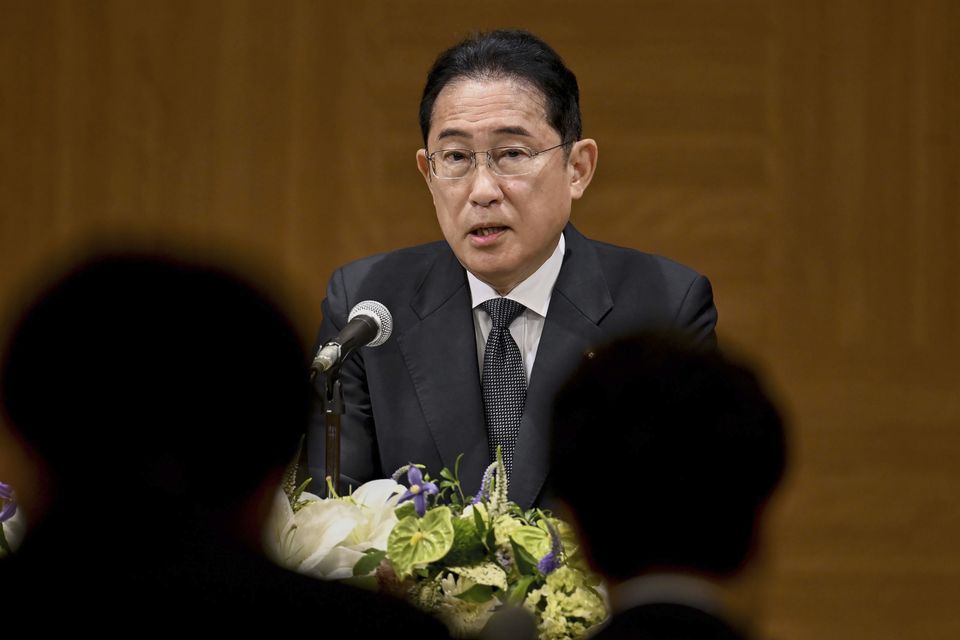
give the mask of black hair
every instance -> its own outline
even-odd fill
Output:
[[[570,505],[582,529],[595,566],[607,575],[621,580],[647,571],[680,569],[720,576],[732,575],[746,562],[753,547],[756,525],[763,506],[783,476],[786,448],[783,420],[752,371],[712,350],[694,347],[678,337],[651,334],[624,339],[597,351],[594,358],[586,360],[557,396],[554,417],[555,431],[551,451],[551,481],[556,494]]]
[[[158,496],[227,504],[245,499],[270,473],[290,460],[306,427],[310,404],[305,351],[289,320],[269,298],[235,276],[211,266],[154,256],[108,255],[84,261],[38,296],[15,324],[7,345],[0,389],[4,408],[13,426],[37,452],[67,489],[89,485],[89,491],[135,491]]]
[[[539,91],[545,99],[547,121],[560,135],[562,142],[570,144],[580,139],[582,130],[578,83],[576,77],[554,50],[543,41],[527,31],[519,30],[498,30],[471,36],[440,54],[429,71],[420,104],[419,117],[421,131],[426,148],[435,100],[445,86],[461,78],[478,79],[492,79],[511,78],[527,83]]]

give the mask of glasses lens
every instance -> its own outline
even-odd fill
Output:
[[[503,176],[515,176],[522,175],[532,172],[535,168],[536,159],[542,152],[538,153],[528,147],[501,147],[488,150],[475,152],[467,149],[447,149],[439,150],[430,154],[431,163],[435,175],[441,178],[451,179],[467,177],[476,164],[478,155],[484,154],[490,168],[495,174]]]
[[[502,147],[491,149],[488,153],[494,170],[498,175],[508,176],[521,175],[530,171],[533,159],[535,155],[531,149],[524,147]]]
[[[439,177],[446,178],[457,178],[465,176],[470,170],[473,164],[474,155],[472,151],[461,149],[448,149],[438,151],[433,154],[434,161],[433,162],[435,172]]]

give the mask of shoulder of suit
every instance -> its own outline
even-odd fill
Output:
[[[381,271],[401,267],[408,269],[419,264],[428,265],[439,255],[445,252],[450,252],[449,247],[445,241],[435,241],[360,258],[342,265],[338,270],[348,274],[358,274],[373,271]]]
[[[596,252],[598,258],[606,274],[619,274],[625,276],[642,271],[661,274],[669,280],[692,280],[701,276],[699,272],[685,265],[663,256],[592,239],[587,239]]]
[[[449,247],[443,240],[365,257],[348,263],[339,268],[332,276],[331,286],[345,293],[348,302],[353,303],[362,299],[371,299],[378,300],[389,306],[394,305],[413,296],[420,284],[437,261],[455,260]]]

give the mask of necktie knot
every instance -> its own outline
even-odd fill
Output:
[[[503,298],[494,298],[484,302],[480,305],[483,310],[487,312],[492,321],[493,328],[502,330],[507,328],[513,321],[526,308],[522,304],[514,300]]]

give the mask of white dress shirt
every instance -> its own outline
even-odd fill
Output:
[[[565,247],[565,241],[562,233],[557,247],[540,268],[503,297],[514,300],[525,306],[525,310],[510,324],[510,333],[517,344],[524,364],[527,382],[529,382],[542,332],[554,285],[561,269]],[[479,305],[490,299],[501,297],[499,293],[489,285],[481,281],[468,271],[467,276],[471,293],[479,367],[482,374],[486,340],[492,328],[492,319]]]

